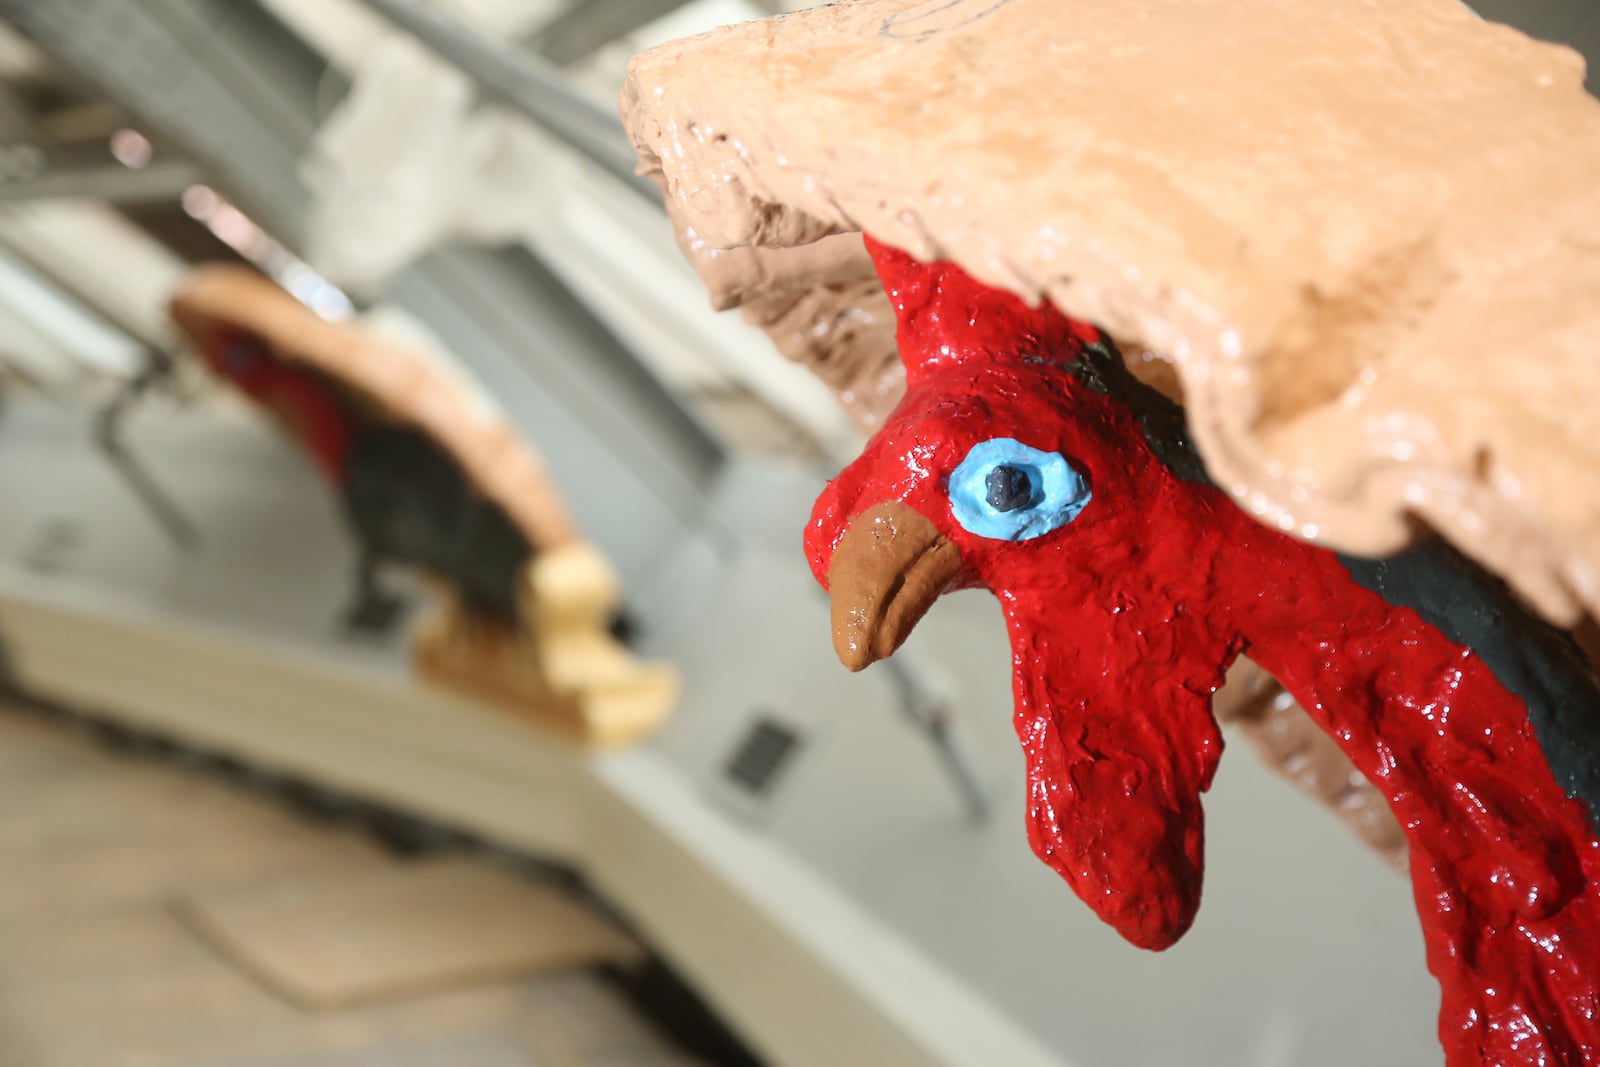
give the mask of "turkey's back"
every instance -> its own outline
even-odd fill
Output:
[[[514,620],[518,613],[518,583],[532,552],[529,541],[501,507],[478,490],[457,461],[436,442],[416,427],[381,423],[358,432],[349,452],[343,495],[345,513],[365,547],[377,557],[419,568],[454,585],[468,611]]]

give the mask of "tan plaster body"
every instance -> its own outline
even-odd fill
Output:
[[[766,324],[784,352],[817,365],[867,425],[897,391],[889,322],[851,233],[865,231],[926,258],[952,258],[980,278],[1104,326],[1132,351],[1170,358],[1199,445],[1214,476],[1262,519],[1346,551],[1384,554],[1405,545],[1418,518],[1506,578],[1553,620],[1570,625],[1600,597],[1600,231],[1600,104],[1583,91],[1579,56],[1481,20],[1454,0],[1151,0],[1106,5],[1022,0],[855,0],[666,44],[635,58],[624,94],[624,118],[716,300]]]

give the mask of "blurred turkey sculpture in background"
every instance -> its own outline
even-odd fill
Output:
[[[1165,949],[1189,928],[1200,902],[1203,855],[1202,794],[1210,785],[1223,744],[1210,705],[1229,663],[1246,652],[1284,684],[1388,798],[1406,832],[1431,969],[1444,987],[1440,1031],[1451,1065],[1600,1063],[1600,686],[1570,638],[1527,613],[1505,587],[1439,543],[1426,544],[1390,561],[1355,560],[1290,538],[1253,520],[1207,480],[1176,407],[1134,379],[1101,331],[977,283],[952,265],[926,265],[868,240],[896,312],[909,391],[877,435],[818,501],[807,534],[808,558],[833,600],[836,651],[852,670],[891,654],[942,591],[983,585],[1000,598],[1013,644],[1016,727],[1028,759],[1028,832],[1035,851],[1104,919],[1138,947]]]
[[[348,326],[326,322],[262,275],[243,267],[213,266],[196,271],[172,301],[172,315],[212,371],[282,423],[334,489],[355,540],[359,566],[356,596],[347,621],[356,629],[385,629],[400,605],[378,587],[377,572],[385,564],[413,568],[430,578],[445,593],[446,608],[425,627],[416,645],[420,671],[432,680],[510,709],[580,741],[602,744],[630,741],[660,725],[676,697],[676,675],[668,668],[639,662],[615,639],[618,581],[606,560],[583,539],[537,453],[452,369]]]
[[[211,369],[284,422],[338,493],[345,517],[354,532],[360,557],[357,587],[347,621],[357,629],[383,629],[400,608],[397,599],[382,589],[377,574],[384,562],[414,566],[451,584],[468,612],[510,624],[516,621],[521,573],[534,554],[531,542],[498,503],[477,490],[463,468],[446,449],[414,425],[363,418],[336,384],[311,369],[277,357],[266,339],[243,330],[221,330],[202,354]]]

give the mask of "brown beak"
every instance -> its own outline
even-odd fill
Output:
[[[852,671],[858,671],[896,651],[925,613],[956,577],[963,566],[958,549],[925,517],[901,502],[891,501],[873,507],[854,518],[834,550],[828,574],[835,651],[844,665]]]

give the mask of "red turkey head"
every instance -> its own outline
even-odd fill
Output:
[[[1092,908],[1135,944],[1156,950],[1172,944],[1191,924],[1201,895],[1203,829],[1199,794],[1209,786],[1222,745],[1209,702],[1238,646],[1209,594],[1196,532],[1205,526],[1206,499],[1190,493],[1147,443],[1146,429],[1125,402],[1106,394],[1101,370],[1116,358],[1098,330],[979,284],[950,264],[925,265],[869,240],[869,247],[896,308],[908,393],[860,458],[832,482],[816,504],[805,541],[812,568],[832,598],[835,647],[845,665],[856,671],[894,652],[941,592],[982,585],[1001,598],[1012,641],[1017,730],[1028,756],[1030,842]]]

